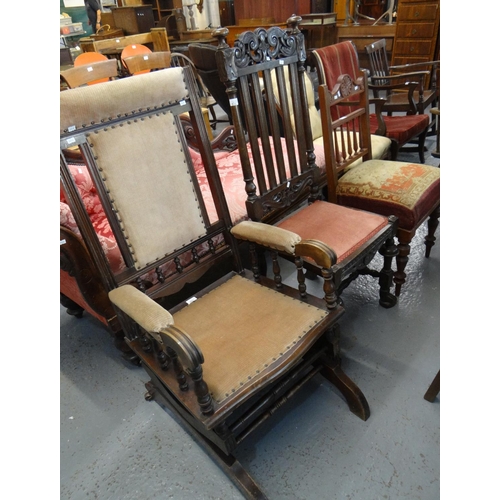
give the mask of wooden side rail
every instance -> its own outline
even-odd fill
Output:
[[[94,40],[90,37],[80,38],[80,46],[83,52],[97,52],[105,54],[117,54],[121,52],[125,46],[133,44],[142,44],[153,43],[153,52],[162,51],[170,51],[166,28],[152,28],[149,33],[143,33],[103,40]]]

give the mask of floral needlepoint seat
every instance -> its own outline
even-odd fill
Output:
[[[438,226],[440,199],[440,168],[429,165],[387,160],[372,159],[371,150],[366,73],[359,72],[357,77],[354,81],[350,75],[341,75],[331,91],[325,83],[319,86],[319,93],[328,181],[328,198],[335,200],[343,206],[361,209],[384,215],[395,215],[399,221],[397,233],[399,253],[396,257],[397,269],[394,275],[396,286],[396,295],[400,294],[402,286],[406,279],[405,269],[410,251],[410,243],[419,226],[428,220],[428,233],[426,237],[426,257],[428,257],[435,240],[434,234]],[[353,99],[359,100],[359,107],[337,120],[331,120],[335,114],[331,109]],[[359,130],[359,135],[353,135],[352,130]]]

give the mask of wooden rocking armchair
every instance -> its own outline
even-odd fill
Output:
[[[61,93],[61,179],[90,251],[105,277],[110,297],[126,333],[127,341],[151,379],[147,384],[146,399],[155,399],[175,413],[248,498],[265,498],[264,494],[231,454],[235,447],[265,421],[315,375],[321,373],[336,386],[345,397],[352,412],[366,420],[370,411],[362,393],[340,368],[338,321],[344,311],[336,299],[333,268],[336,256],[325,243],[304,239],[291,231],[247,220],[232,227],[198,100],[195,80],[190,67],[168,69]],[[123,256],[125,268],[116,273],[109,266],[90,223],[63,153],[71,145],[79,145]],[[187,111],[196,136],[217,214],[216,220],[211,220],[187,147],[179,117]],[[235,237],[249,242],[253,256],[257,244],[271,251],[274,278],[259,276],[257,265],[250,271],[243,269]],[[316,261],[324,278],[324,299],[307,294],[302,260]],[[297,289],[282,284],[277,251],[287,253],[297,264]],[[187,284],[200,285],[194,295],[167,310],[160,304]],[[218,279],[207,279],[211,270],[216,270]],[[230,262],[234,270],[219,273]],[[156,276],[155,283],[146,283],[150,275]]]
[[[392,239],[397,223],[396,218],[385,216],[381,218],[372,213],[351,209],[320,200],[322,173],[316,165],[304,78],[305,66],[304,36],[297,27],[300,17],[294,16],[287,21],[291,28],[285,31],[278,27],[262,28],[242,33],[231,49],[224,40],[228,32],[227,28],[220,28],[213,33],[219,40],[217,60],[221,80],[225,83],[232,108],[232,117],[240,156],[244,188],[247,195],[246,208],[251,220],[266,222],[299,234],[302,238],[322,241],[335,251],[337,258],[331,270],[335,275],[335,292],[338,296],[352,281],[362,274],[378,277],[380,286],[380,305],[391,308],[398,301],[390,291],[392,284],[391,262],[396,253]],[[275,74],[282,110],[283,138],[273,94],[273,72]],[[379,271],[367,267],[378,251],[384,256],[384,267]],[[320,275],[323,271],[314,262],[306,261],[304,265],[310,273]],[[288,104],[293,102],[293,111]]]

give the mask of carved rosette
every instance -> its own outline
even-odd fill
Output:
[[[351,94],[353,90],[354,84],[352,80],[349,76],[350,75],[343,75],[342,81],[341,81],[339,89],[342,97],[345,97]]]

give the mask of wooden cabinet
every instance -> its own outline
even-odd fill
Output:
[[[284,23],[288,18],[294,14],[299,15],[306,14],[311,12],[311,0],[297,0],[293,2],[289,0],[275,0],[270,2],[269,0],[234,0],[234,10],[236,25],[240,19],[273,18],[273,22],[280,23]]]
[[[112,10],[114,25],[117,28],[121,28],[126,36],[149,32],[155,25],[153,13],[151,6],[147,5],[136,5],[132,6],[117,7]]]
[[[143,0],[143,4],[147,4],[151,5],[153,9],[154,17],[156,24],[161,19],[169,16],[174,13],[174,9],[183,7],[183,3],[182,0]]]
[[[397,65],[435,60],[439,51],[439,23],[440,19],[439,6],[439,0],[399,0],[398,4],[397,13],[396,32],[393,46],[392,57],[392,65]]]
[[[337,25],[337,34],[336,43],[350,40],[355,46],[358,52],[359,64],[361,68],[369,68],[370,66],[368,57],[365,50],[367,45],[383,38],[386,40],[386,47],[389,57],[393,48],[396,28],[394,24],[378,24],[374,26],[370,22],[357,25],[350,24],[345,26],[339,23]]]

